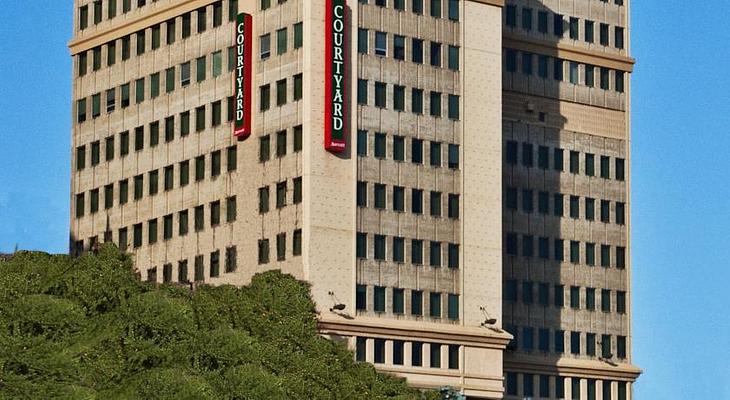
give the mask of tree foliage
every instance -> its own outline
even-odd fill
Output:
[[[97,253],[75,258],[22,251],[7,261],[0,261],[0,398],[5,399],[255,399],[430,399],[439,397],[433,392],[424,393],[408,387],[403,380],[377,373],[369,364],[354,362],[353,354],[341,344],[320,337],[316,330],[316,312],[306,284],[276,270],[256,275],[248,287],[201,286],[192,292],[187,288],[169,285],[158,286],[140,281],[135,274],[130,258],[111,246],[105,246]]]

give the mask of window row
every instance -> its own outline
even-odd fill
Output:
[[[130,137],[130,131],[124,131],[117,135],[108,136],[104,140],[104,162],[110,162],[114,160],[118,150],[119,157],[123,158],[130,154],[130,147],[139,152],[145,148],[145,142],[152,149],[160,144],[160,136],[164,134],[164,142],[169,143],[175,139],[175,116],[170,116],[161,121],[154,121],[147,125],[147,129],[143,126],[136,127]],[[86,145],[77,146],[75,161],[77,171],[85,170],[88,162],[92,168],[101,163],[101,139]],[[181,138],[189,135],[191,127],[190,122],[191,114],[189,110],[179,114],[178,122],[179,126],[178,132]],[[206,106],[201,106],[194,109],[195,131],[199,132],[204,130],[206,126]],[[211,104],[212,113],[211,118],[211,126],[220,126],[220,118],[221,109],[220,100]],[[235,153],[236,149],[229,149],[229,171],[236,168],[236,154],[230,154],[231,150]],[[229,110],[233,110],[229,103]]]
[[[193,217],[193,228],[196,233],[204,231],[205,223],[206,205],[199,205],[193,208],[166,215],[160,219],[155,218],[143,223],[134,224],[131,228],[132,240],[131,244],[133,249],[141,248],[144,244],[151,245],[158,243],[161,232],[163,241],[171,240],[174,236],[176,230],[178,236],[183,237],[190,233],[190,213]],[[218,200],[207,204],[210,227],[217,227],[222,223],[221,216],[222,201]],[[227,198],[224,202],[226,207],[225,215],[226,223],[235,222],[237,211],[236,196]],[[124,227],[118,230],[118,244],[120,249],[124,251],[129,245],[130,228]],[[175,226],[175,216],[177,216],[177,226]]]
[[[428,61],[429,65],[437,68],[445,67],[453,71],[459,71],[460,65],[460,47],[433,41],[427,42],[419,38],[407,38],[406,36],[394,34],[390,40],[389,34],[381,31],[374,31],[372,35],[368,29],[358,28],[358,53],[363,54],[369,54],[371,50],[370,42],[374,43],[372,51],[374,55],[385,57],[390,56],[396,60],[403,61],[407,59],[416,64],[424,64],[425,54],[425,49],[428,49]]]
[[[371,141],[369,132],[365,130],[358,130],[357,137],[357,152],[358,156],[366,157],[371,150],[374,157],[380,159],[385,159],[388,157],[387,152],[387,133],[375,132]],[[429,141],[428,165],[438,168],[442,166],[444,157],[443,152],[446,151],[446,155],[447,165],[449,169],[459,169],[460,158],[459,145],[434,141]],[[409,161],[415,164],[424,164],[424,149],[426,141],[416,138],[410,138],[410,148]],[[402,162],[406,161],[406,137],[401,135],[393,135],[391,155],[394,161]]]
[[[288,149],[289,135],[288,130],[282,130],[273,135],[264,135],[259,138],[259,162],[266,162],[272,159],[272,139],[276,139],[274,156],[280,158],[286,156]],[[300,124],[292,128],[292,149],[293,153],[298,153],[302,151],[303,142],[302,141],[303,128]]]
[[[164,40],[167,45],[173,45],[177,38],[177,30],[178,22],[177,18],[173,18],[163,23],[154,25],[130,35],[125,36],[117,40],[113,40],[90,50],[81,52],[77,55],[78,65],[78,76],[83,76],[87,73],[89,53],[91,54],[93,71],[98,71],[102,66],[102,53],[104,48],[106,55],[106,66],[111,66],[115,64],[119,55],[124,62],[132,57],[132,49],[137,56],[144,54],[147,51],[153,51],[160,48],[163,40],[162,36],[164,31]],[[191,36],[192,11],[180,16],[181,29],[180,38],[185,39]],[[204,32],[207,26],[206,13],[206,7],[202,7],[197,12],[197,25],[198,33]],[[213,5],[213,27],[222,26],[222,9],[221,0]],[[230,20],[235,20],[236,9],[231,9]]]
[[[386,185],[378,183],[369,184],[368,182],[358,181],[356,193],[357,207],[366,207],[370,206],[376,209],[383,210],[387,209],[386,190]],[[444,200],[446,200],[447,208],[446,216],[450,219],[459,219],[459,195],[450,193],[446,195],[438,191],[430,191],[429,200],[429,216],[439,218],[443,217],[442,207]],[[391,209],[396,212],[405,212],[405,206],[406,188],[402,186],[393,186],[391,191]],[[420,215],[424,214],[424,190],[413,188],[408,191],[411,193],[410,210],[413,214]],[[370,202],[368,200],[369,186],[372,186],[372,196]]]
[[[518,256],[518,236],[521,240],[521,255],[525,257],[537,257],[544,260],[551,260],[550,238],[544,237],[537,237],[537,241],[534,235],[519,235],[515,233],[509,232],[505,234],[505,254],[509,256]],[[598,246],[594,243],[583,243],[573,240],[553,239],[552,254],[552,259],[560,262],[565,261],[565,242],[568,242],[569,250],[569,261],[573,264],[579,264],[583,261],[586,266],[595,266],[597,258],[596,252]],[[600,265],[607,268],[612,266],[612,246],[605,244],[601,244],[599,249],[601,258]],[[626,266],[626,248],[622,246],[616,246],[613,250],[615,259],[613,263],[617,269],[624,269]],[[581,261],[581,248],[583,248],[584,254],[584,259]]]
[[[518,351],[530,353],[536,351],[544,353],[566,354],[566,333],[568,333],[568,344],[570,354],[594,357],[598,356],[603,359],[609,360],[615,358],[622,360],[627,359],[627,337],[622,335],[615,336],[615,348],[613,344],[613,336],[605,334],[598,336],[595,333],[557,330],[552,331],[547,328],[524,327],[520,329],[514,326],[506,326],[505,330],[511,333],[514,337],[508,346],[508,350]],[[600,354],[597,354],[597,345],[600,346]]]
[[[367,361],[376,364],[386,364],[398,366],[439,368],[446,368],[458,371],[460,360],[460,346],[456,345],[436,343],[427,343],[416,341],[389,340],[380,338],[357,337],[355,349],[356,361],[363,362]],[[410,357],[406,356],[406,351],[410,352]],[[386,354],[390,356],[386,359]]]
[[[115,203],[115,188],[117,193],[118,205],[123,205],[128,203],[130,195],[130,180],[132,187],[132,199],[137,202],[145,196],[145,174],[147,178],[147,196],[155,196],[162,190],[167,193],[175,188],[175,178],[177,174],[177,186],[184,187],[190,183],[191,177],[191,164],[195,171],[192,171],[194,182],[204,181],[207,173],[212,180],[221,175],[222,167],[222,151],[218,150],[211,153],[209,162],[210,168],[206,168],[206,155],[199,156],[194,159],[183,161],[177,164],[177,173],[174,164],[142,174],[137,175],[132,178],[119,181],[116,185],[112,183],[100,188],[93,189],[86,193],[80,193],[76,195],[75,204],[75,218],[81,218],[85,215],[87,197],[89,204],[89,214],[92,215],[97,213],[102,205],[100,201],[103,193],[103,206],[105,210],[111,209]],[[235,171],[237,167],[237,146],[231,146],[226,150],[227,166],[227,172]]]
[[[90,22],[96,25],[102,22],[106,14],[106,20],[114,19],[119,13],[125,14],[132,11],[132,5],[136,3],[136,10],[143,7],[149,2],[146,0],[94,0],[92,3],[83,5],[78,8],[78,27],[80,31],[88,28]],[[222,23],[222,14],[223,10],[222,1],[219,1],[213,4],[213,17],[214,25]],[[229,20],[234,21],[238,8],[237,0],[228,0],[229,10]],[[205,8],[200,8],[198,19],[205,19]],[[151,4],[158,0],[150,0]]]
[[[444,243],[437,241],[427,241],[420,239],[408,239],[401,237],[391,237],[389,241],[385,235],[370,234],[358,232],[356,236],[356,257],[360,259],[366,259],[371,258],[376,261],[391,261],[397,263],[406,263],[406,243],[408,243],[410,257],[409,262],[414,265],[424,265],[424,249],[428,246],[428,265],[435,267],[440,267],[444,265],[455,269],[459,268],[459,244],[453,243]],[[368,241],[370,235],[372,242],[372,251],[369,250]],[[391,242],[388,250],[385,242]],[[445,264],[443,258],[446,255]]]
[[[275,202],[276,209],[281,209],[287,205],[288,184],[286,180],[274,184],[274,188],[276,197]],[[259,207],[259,213],[264,214],[270,211],[270,196],[271,186],[265,186],[258,189]],[[300,204],[302,201],[303,192],[302,191],[302,177],[297,177],[292,179],[292,200],[291,204]]]
[[[284,27],[279,29],[274,33],[267,33],[259,37],[259,43],[260,59],[265,60],[271,57],[272,53],[272,36],[275,36],[276,44],[276,55],[280,55],[284,54],[288,51],[289,33],[289,27]],[[294,24],[291,30],[293,33],[293,49],[300,49],[303,45],[303,22],[299,22]]]
[[[439,292],[425,292],[421,290],[407,290],[410,292],[408,304],[406,304],[406,289],[398,288],[388,288],[381,286],[370,286],[358,284],[356,288],[356,310],[361,311],[369,310],[378,313],[390,313],[398,315],[407,315],[418,317],[426,316],[439,320],[444,314],[448,320],[455,321],[460,319],[459,306],[459,294],[446,294]],[[371,295],[372,303],[368,303],[368,291]],[[424,304],[427,300],[426,306],[428,313],[424,315]],[[390,307],[386,307],[386,302],[390,302]],[[441,309],[445,306],[446,310]]]
[[[406,87],[399,85],[392,85],[392,102],[389,103],[387,94],[389,84],[382,82],[374,81],[374,98],[369,97],[369,89],[371,86],[368,80],[358,79],[357,88],[357,101],[359,105],[368,105],[371,101],[374,106],[380,108],[391,108],[396,111],[401,112],[406,112]],[[459,95],[449,94],[444,95],[442,92],[433,91],[428,92],[428,112],[431,117],[443,118],[442,103],[445,96],[447,103],[447,117],[451,120],[460,120],[460,99]],[[424,115],[424,89],[412,88],[410,91],[410,111],[419,115]]]
[[[626,225],[626,204],[623,202],[613,202],[613,208],[610,200],[597,199],[586,197],[581,200],[581,197],[572,195],[566,196],[560,193],[551,194],[545,191],[537,191],[537,212],[542,215],[553,215],[557,217],[564,217],[565,198],[568,197],[569,211],[569,216],[573,219],[581,219],[581,209],[581,203],[584,211],[582,217],[587,221],[595,221],[597,210],[600,223],[611,223],[612,208],[614,217],[613,221],[618,225]],[[509,187],[505,189],[505,208],[508,210],[518,211],[518,193],[521,192],[521,211],[528,214],[535,212],[535,192],[531,189],[524,189],[519,192],[518,189]],[[551,211],[549,206],[551,196],[553,206]]]
[[[446,17],[452,21],[459,21],[459,14],[460,0],[408,0],[408,10],[417,15],[424,15],[425,10],[424,6],[428,6],[427,15],[436,18],[441,18]],[[406,0],[359,0],[359,3],[366,4],[373,4],[382,7],[389,7],[389,3],[395,10],[406,11]],[[444,2],[446,6],[445,15],[443,15]]]
[[[598,381],[594,379],[586,379],[586,397],[581,399],[581,380],[585,378],[542,375],[512,372],[506,372],[505,381],[505,394],[508,396],[520,396],[521,399],[534,397],[562,399],[566,399],[566,379],[568,380],[571,390],[570,400],[596,400],[597,384],[601,385],[602,400],[627,400],[627,382],[602,381]],[[517,383],[520,379],[522,384]],[[554,392],[554,397],[550,395]]]
[[[118,87],[109,89],[77,100],[77,123],[84,123],[87,119],[87,112],[90,112],[92,119],[100,116],[102,112],[102,95],[104,95],[104,110],[108,115],[117,109],[117,98],[120,109],[125,109],[133,103],[138,105],[147,99],[151,100],[160,97],[162,88],[165,94],[169,94],[174,91],[178,80],[181,88],[189,86],[192,81],[191,73],[192,65],[196,68],[195,80],[196,84],[202,82],[208,78],[207,56],[201,56],[193,61],[189,61],[166,69],[165,71],[153,73],[148,77],[142,77],[132,82],[125,83]],[[222,72],[222,51],[216,51],[210,55],[212,67],[211,72],[213,78],[220,76]],[[164,88],[161,87],[161,80],[164,76]],[[87,110],[87,102],[91,103],[90,110]],[[231,99],[228,106],[232,105]],[[231,116],[232,110],[228,110]]]
[[[272,98],[275,97],[275,106],[282,106],[286,104],[288,100],[288,93],[290,89],[288,87],[288,79],[285,78],[277,81],[272,84],[266,84],[259,87],[259,110],[262,112],[269,110],[271,107]],[[303,95],[303,74],[295,74],[292,79],[292,87],[291,91],[292,95],[292,101],[296,102],[302,99]],[[275,92],[272,95],[272,85]]]
[[[536,166],[540,169],[547,170],[551,169],[551,158],[552,160],[552,170],[559,172],[565,172],[565,150],[560,148],[550,148],[546,146],[537,146],[537,157],[535,161],[535,146],[530,143],[507,140],[505,147],[505,162],[509,165],[517,165],[519,157],[521,155],[521,165],[528,168]],[[624,181],[626,177],[625,164],[625,158],[613,157],[613,170],[610,156],[597,156],[592,153],[583,153],[582,158],[580,152],[570,150],[569,155],[568,171],[572,174],[581,174],[581,157],[583,160],[582,171],[585,176],[592,177],[598,176],[604,179],[614,179],[618,181]],[[598,171],[595,169],[598,161]]]
[[[278,233],[275,238],[276,252],[276,261],[285,261],[287,252],[287,233]],[[270,244],[269,239],[260,239],[258,242],[258,264],[262,265],[270,263]],[[291,254],[295,257],[302,255],[302,229],[298,229],[293,232],[291,240]]]
[[[612,90],[622,94],[625,90],[626,73],[623,71],[565,60],[541,54],[537,54],[506,48],[505,53],[505,71],[513,73],[518,72],[518,64],[522,74],[529,76],[535,75],[540,78],[546,79],[550,77],[557,81],[566,81],[572,84],[590,87],[598,87],[604,90]]]
[[[581,20],[576,17],[570,16],[566,19],[564,15],[541,10],[535,13],[532,7],[522,7],[518,10],[517,5],[505,5],[505,26],[516,29],[518,25],[518,17],[520,22],[519,27],[526,32],[531,32],[536,27],[537,32],[547,35],[550,30],[555,37],[563,38],[567,31],[569,39],[582,41],[593,44],[597,39],[601,46],[612,46],[618,49],[624,49],[624,28],[620,26],[612,26],[587,19]],[[613,40],[610,41],[610,30],[613,30]],[[596,30],[598,30],[598,38],[596,38]]]
[[[505,281],[504,294],[504,301],[516,303],[519,298],[524,305],[536,304],[547,307],[551,304],[558,308],[565,308],[565,285],[552,285],[544,282],[522,281],[521,286],[516,279],[509,279]],[[596,311],[596,302],[597,292],[600,293],[601,311],[607,313],[614,311],[611,301],[615,299],[615,312],[626,315],[626,291],[612,291],[608,289],[602,289],[598,292],[596,288],[583,288],[576,286],[571,286],[568,294],[570,308],[577,310],[582,308],[589,311]],[[520,292],[521,296],[518,296],[518,286],[520,286]],[[552,290],[552,302],[550,295]],[[580,301],[582,296],[584,301]]]
[[[205,255],[196,255],[193,260],[194,264],[194,269],[193,282],[204,282],[207,276],[210,278],[215,278],[220,276],[221,253],[220,249],[209,253],[207,273],[206,275]],[[224,273],[234,273],[237,269],[237,264],[238,254],[236,245],[225,248]],[[180,260],[177,264],[177,282],[182,284],[191,283],[188,268],[188,260]],[[162,283],[173,283],[173,263],[168,263],[163,265],[162,272]],[[158,282],[158,267],[147,268],[147,282]]]

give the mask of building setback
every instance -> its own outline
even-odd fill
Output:
[[[144,280],[243,285],[256,273],[276,268],[311,283],[322,334],[349,344],[358,360],[373,363],[378,370],[407,378],[413,386],[432,388],[454,386],[471,398],[631,399],[631,385],[640,372],[630,360],[629,165],[629,75],[634,61],[628,55],[628,5],[619,0],[532,1],[528,0],[432,0],[75,0],[74,37],[69,45],[74,62],[71,251],[74,255],[111,241],[131,254]]]

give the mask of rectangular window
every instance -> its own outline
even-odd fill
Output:
[[[302,253],[302,229],[294,230],[292,244],[293,248],[293,252],[292,252],[294,256],[300,256]]]
[[[411,290],[411,315],[418,316],[423,316],[423,292],[419,290]]]
[[[278,30],[277,31],[277,55],[280,55],[286,53],[287,49],[287,32],[288,34],[287,28],[283,28]]]
[[[294,48],[297,49],[302,47],[303,45],[303,24],[304,23],[301,22],[294,24]]]
[[[260,50],[260,57],[262,60],[270,57],[271,51],[270,47],[271,43],[271,38],[270,34],[266,34],[259,37],[260,44],[259,46]]]
[[[363,285],[358,284],[357,286],[356,284],[356,310],[366,310],[367,302],[367,287]]]
[[[201,33],[205,31],[207,27],[207,17],[206,8],[202,7],[197,10],[197,33]]]
[[[214,151],[211,155],[211,176],[214,177],[219,176],[221,172],[221,152],[219,149],[218,151]]]
[[[302,74],[298,74],[293,77],[293,84],[294,88],[293,99],[294,101],[301,100],[303,95],[303,78]]]
[[[564,22],[563,15],[559,14],[554,14],[553,19],[554,36],[562,37],[564,33],[564,25],[563,27]]]
[[[441,242],[431,241],[429,249],[429,264],[434,267],[441,267]]]
[[[442,44],[438,42],[430,42],[430,65],[436,67],[441,67],[441,50]]]
[[[77,123],[81,123],[86,121],[86,99],[82,99],[77,101]]]
[[[261,86],[260,89],[259,99],[260,101],[260,111],[267,111],[270,107],[270,85],[266,84],[268,85]]]
[[[432,91],[430,93],[430,115],[436,117],[441,117],[441,93]]]
[[[367,29],[359,28],[358,31],[358,53],[365,54],[369,53],[368,52],[368,36],[369,32]]]
[[[454,321],[460,319],[459,304],[459,295],[455,294],[448,294],[448,319]]]
[[[277,256],[277,261],[284,261],[286,258],[286,235],[285,233],[281,233],[276,236]]]
[[[179,184],[182,188],[182,186],[186,186],[189,182],[189,161],[185,161],[180,163],[179,174]]]
[[[206,119],[205,114],[205,106],[201,106],[196,108],[195,112],[195,116],[196,132],[204,131],[205,127],[205,123]]]
[[[394,37],[393,54],[393,58],[397,60],[405,60],[405,37],[400,35],[395,35]]]
[[[102,94],[99,93],[92,95],[92,118],[96,118],[100,116],[101,112],[101,95]]]
[[[284,79],[276,82],[277,104],[277,106],[281,106],[287,103],[287,81],[288,80]]]
[[[441,293],[437,292],[431,292],[429,296],[429,316],[432,318],[441,318]]]
[[[191,80],[191,62],[187,62],[180,65],[180,73],[181,87],[184,87],[190,84]]]
[[[143,30],[136,33],[136,53],[138,56],[144,54],[145,50],[145,31]]]
[[[375,31],[375,55],[382,56],[387,56],[387,33],[383,32]]]
[[[161,33],[161,26],[159,24],[152,26],[152,30],[151,49],[154,50],[158,49],[160,47]]]
[[[199,82],[204,81],[206,78],[206,57],[204,56],[196,59],[196,81]]]
[[[172,67],[165,70],[165,89],[166,93],[171,93],[175,88],[175,69],[176,68]],[[156,74],[157,78],[157,85],[153,86],[153,92],[159,93],[159,73]]]
[[[303,178],[299,177],[293,179],[293,204],[298,204],[302,202],[302,195],[303,197],[302,188],[302,179]]]
[[[170,45],[174,43],[176,38],[176,31],[175,18],[172,18],[166,22],[166,41],[167,45]]]
[[[259,188],[259,213],[265,213],[269,211],[269,187],[267,186],[268,187]]]
[[[373,299],[374,311],[380,313],[385,312],[385,287],[375,286],[373,293]]]
[[[194,212],[194,228],[196,232],[199,232],[203,230],[205,225],[204,222],[204,206],[203,205],[195,207]]]
[[[237,200],[236,196],[234,196],[226,199],[226,222],[230,223],[235,221],[237,218]]]
[[[417,189],[412,189],[412,200],[411,209],[412,213],[419,215],[423,213],[423,190]]]
[[[235,145],[227,148],[227,171],[229,172],[233,171],[237,169],[237,146]]]
[[[277,183],[276,188],[276,207],[279,208],[286,206],[287,183],[286,181],[282,182]]]
[[[219,1],[213,4],[213,27],[217,27],[222,25],[223,10],[222,1]]]
[[[202,181],[205,177],[205,156],[200,156],[195,158],[195,181],[197,182]]]
[[[414,239],[411,242],[411,263],[415,265],[423,265],[423,241]]]
[[[195,257],[194,266],[194,279],[197,283],[198,282],[204,281],[204,263],[203,256],[199,255]]]
[[[456,95],[451,95],[451,93],[448,97],[448,118],[452,120],[460,120],[460,97]]]
[[[182,15],[182,38],[184,39],[190,37],[191,33],[191,16],[192,14],[193,13],[189,12]]]

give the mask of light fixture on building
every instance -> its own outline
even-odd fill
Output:
[[[480,312],[481,310],[485,317],[484,323],[483,321],[480,326],[492,326],[496,325],[497,321],[497,319],[490,316],[485,307],[481,306],[480,307]]]
[[[334,292],[331,291],[327,293],[332,299],[334,303],[333,307],[329,308],[330,312],[334,312],[336,311],[340,312],[345,310],[346,306],[345,304],[339,302],[336,297],[334,293]]]

